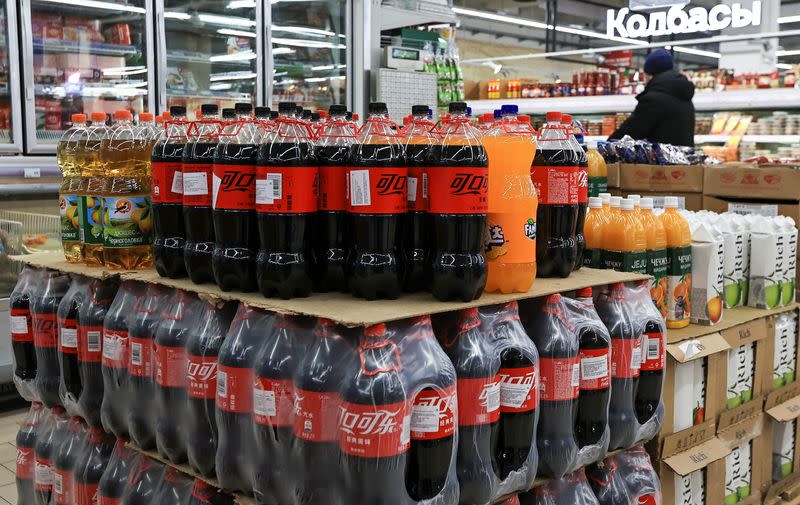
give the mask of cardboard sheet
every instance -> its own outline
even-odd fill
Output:
[[[799,303],[793,303],[787,306],[768,310],[746,307],[738,307],[733,309],[725,310],[722,320],[714,326],[692,325],[679,329],[670,329],[667,334],[668,343],[671,344],[695,338],[714,333],[720,333],[732,345],[738,345],[759,339],[765,337],[756,335],[743,333],[739,336],[736,327],[745,323],[776,314],[796,309]],[[732,329],[737,332],[735,339],[732,334]],[[752,330],[752,328],[742,328],[742,330],[748,329]]]

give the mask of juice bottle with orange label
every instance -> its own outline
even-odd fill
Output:
[[[606,216],[602,207],[602,200],[598,197],[589,197],[588,202],[588,211],[583,230],[586,244],[585,252],[583,258],[583,265],[592,268],[603,268],[603,239],[605,231],[606,221]]]
[[[641,198],[640,203],[640,218],[646,234],[647,244],[647,274],[651,275],[650,286],[651,297],[654,303],[663,316],[666,316],[666,306],[665,301],[667,289],[667,269],[668,265],[667,254],[667,243],[666,234],[662,222],[653,215],[653,198]]]
[[[535,133],[529,122],[517,118],[517,106],[503,106],[501,120],[481,138],[489,159],[488,230],[485,251],[488,267],[486,292],[528,292],[536,277],[536,217],[538,202],[536,191],[530,176],[530,167],[536,150]]]
[[[647,265],[647,245],[645,231],[640,222],[633,212],[633,201],[629,199],[621,199],[619,211],[614,220],[605,229],[605,246],[604,259],[605,267],[619,271],[629,272],[646,273]]]
[[[690,296],[692,288],[691,277],[692,262],[691,233],[688,222],[678,211],[678,197],[664,197],[664,205],[665,209],[660,218],[666,234],[667,258],[667,281],[665,297],[667,313],[666,318],[667,328],[682,328],[689,325],[691,304]]]
[[[587,153],[588,163],[588,196],[600,196],[600,194],[606,192],[608,187],[608,183],[607,166],[605,160],[596,148],[590,148]]]

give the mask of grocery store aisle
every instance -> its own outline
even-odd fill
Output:
[[[15,469],[16,451],[15,444],[16,434],[19,428],[19,423],[23,421],[27,413],[27,409],[19,409],[15,410],[5,411],[0,412],[0,505],[17,505],[17,495],[15,479]]]

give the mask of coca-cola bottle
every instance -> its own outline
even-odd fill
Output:
[[[314,229],[314,281],[316,291],[345,291],[347,287],[345,274],[346,244],[349,232],[347,224],[346,201],[346,173],[351,147],[355,140],[355,133],[346,119],[346,107],[342,105],[330,105],[330,120],[322,126],[314,147],[314,156],[319,166],[319,183],[318,210],[315,216]]]
[[[258,240],[255,210],[255,196],[256,162],[258,153],[257,136],[258,128],[251,118],[252,106],[248,103],[236,104],[236,110],[228,109],[223,110],[223,124],[214,156],[212,205],[216,240],[212,260],[215,281],[224,292],[233,289],[241,291],[252,291],[256,289],[255,272],[255,263]],[[226,117],[225,112],[229,113],[232,117]]]
[[[119,281],[116,277],[104,280],[96,279],[89,284],[86,302],[81,305],[78,315],[78,363],[82,387],[82,391],[78,399],[78,406],[80,414],[86,421],[90,427],[101,426],[101,420],[100,412],[104,392],[101,359],[102,355],[103,327],[105,317],[116,295],[119,285]]]
[[[82,386],[78,360],[78,312],[84,303],[90,282],[90,278],[80,275],[73,275],[70,286],[59,304],[57,315],[57,319],[59,339],[59,362],[61,377],[60,389],[61,403],[70,415],[79,415],[78,399],[82,391]]]
[[[86,440],[86,425],[80,417],[74,416],[69,419],[68,429],[64,439],[55,449],[55,454],[53,460],[53,493],[52,499],[55,505],[73,505],[75,501],[75,471],[79,453],[85,449]]]
[[[658,310],[646,297],[649,292],[649,286],[647,282],[642,282],[638,287],[641,294],[639,298],[641,309],[636,311],[644,323],[644,331],[642,337],[640,376],[636,390],[635,405],[637,419],[640,424],[644,424],[656,414],[662,402],[662,389],[665,373],[666,352],[665,323]]]
[[[58,334],[57,315],[59,304],[69,288],[70,280],[69,276],[53,271],[48,271],[43,274],[41,283],[38,290],[34,291],[31,307],[31,314],[37,366],[36,381],[36,388],[39,397],[46,407],[52,408],[60,404],[59,385],[61,376],[60,370],[58,346],[59,342]]]
[[[54,460],[57,448],[64,439],[68,429],[68,419],[64,408],[60,406],[54,406],[50,410],[46,421],[41,422],[36,432],[36,443],[34,451],[35,464],[34,471],[34,505],[50,505],[54,479],[53,474]]]
[[[216,418],[218,430],[218,446],[215,460],[216,471],[221,487],[229,490],[250,492],[252,485],[251,478],[253,455],[255,445],[252,420],[253,406],[253,388],[254,380],[253,367],[257,353],[264,336],[269,330],[271,317],[263,312],[240,304],[219,353],[217,379],[216,406]]]
[[[590,485],[589,485],[583,466],[572,473],[558,479],[553,479],[534,488],[527,493],[523,493],[518,496],[520,505],[599,505]],[[626,502],[625,505],[633,505],[637,502]]]
[[[115,438],[111,435],[104,432],[100,426],[90,428],[85,449],[81,453],[75,464],[75,505],[96,505],[99,483],[108,464],[115,445]]]
[[[184,423],[187,418],[187,390],[188,384],[187,371],[188,367],[186,346],[191,326],[196,324],[203,303],[193,294],[180,290],[175,290],[170,298],[165,310],[161,314],[161,321],[155,330],[155,370],[156,442],[159,452],[174,463],[183,463],[186,459],[186,444]]]
[[[410,411],[401,373],[403,366],[397,345],[389,336],[385,323],[365,327],[359,343],[358,352],[360,366],[353,376],[346,378],[342,396],[339,432],[339,442],[344,470],[344,482],[347,494],[344,503],[398,504],[407,500],[407,492],[401,469],[405,468],[409,441],[403,434],[403,426]]]
[[[215,457],[217,445],[217,427],[215,413],[215,398],[217,386],[217,369],[219,352],[237,308],[234,302],[221,303],[204,303],[200,311],[198,323],[190,327],[189,334],[186,344],[188,389],[186,427],[187,456],[190,466],[199,473],[208,477],[214,476]]]
[[[129,480],[129,484],[123,496],[122,505],[153,505],[157,491],[158,491],[166,471],[166,466],[154,460],[143,454],[139,454],[138,460]]]
[[[153,242],[153,254],[157,272],[163,277],[178,278],[186,275],[183,253],[185,242],[185,229],[182,205],[183,183],[183,154],[188,140],[187,135],[188,123],[186,119],[186,108],[182,106],[171,106],[170,111],[171,118],[166,121],[164,133],[154,145],[152,152],[152,205],[154,237]]]
[[[118,438],[115,444],[108,464],[98,484],[98,501],[97,505],[120,505],[132,473],[139,458],[139,453],[126,447],[127,440],[123,438]]]
[[[194,480],[190,477],[171,466],[167,466],[163,479],[156,493],[152,503],[160,505],[188,505],[194,485]]]
[[[234,501],[232,496],[223,492],[219,489],[212,486],[199,478],[195,478],[193,487],[188,505],[234,505]]]
[[[255,440],[253,488],[257,503],[263,504],[292,502],[294,489],[289,457],[293,439],[294,417],[294,405],[304,403],[304,399],[294,396],[293,378],[299,361],[304,352],[309,330],[303,327],[304,322],[298,318],[291,318],[278,315],[273,322],[272,330],[265,338],[256,355],[254,366],[253,413]]]
[[[141,449],[150,450],[156,447],[155,427],[156,423],[155,385],[154,372],[155,331],[161,318],[160,314],[169,296],[169,292],[157,284],[150,284],[142,295],[138,297],[132,311],[132,318],[129,326],[130,358],[128,364],[129,377],[127,423],[131,438]]]
[[[351,367],[352,349],[333,322],[326,319],[320,319],[314,331],[315,338],[302,357],[296,369],[293,382],[295,415],[293,421],[294,444],[293,449],[297,463],[296,482],[297,504],[310,505],[324,501],[333,505],[343,504],[342,483],[332,471],[337,467],[340,455],[338,443],[337,418],[341,401],[339,392],[346,371]],[[330,468],[331,472],[317,472],[314,468]]]
[[[26,266],[21,273],[9,299],[11,341],[13,350],[14,372],[14,381],[21,397],[28,401],[32,401],[36,399],[35,381],[37,368],[31,312],[32,293],[41,279],[41,272]]]
[[[146,288],[144,284],[134,281],[123,281],[107,313],[103,323],[103,347],[101,360],[103,379],[103,398],[101,408],[101,422],[104,428],[118,437],[128,437],[127,417],[128,407],[128,398],[129,326],[132,322],[134,313],[132,309],[136,304],[137,298],[144,294]]]
[[[18,503],[34,504],[35,478],[35,448],[38,434],[43,432],[40,428],[47,414],[41,402],[32,402],[29,412],[21,424],[15,440],[16,446],[16,483]]]
[[[573,119],[571,115],[567,114],[563,114],[561,124],[566,129],[569,144],[574,153],[577,164],[574,174],[574,181],[571,185],[577,187],[578,194],[577,197],[578,204],[575,233],[577,253],[575,265],[576,270],[582,266],[585,246],[585,238],[583,234],[584,225],[588,204],[588,158],[585,143],[583,143],[583,133],[579,123],[573,124]]]
[[[212,257],[215,241],[215,233],[212,214],[212,195],[213,159],[217,145],[220,122],[218,116],[218,105],[205,103],[202,107],[202,118],[198,119],[189,127],[188,140],[183,152],[182,168],[183,172],[183,191],[182,200],[185,229],[184,260],[187,273],[192,281],[197,284],[213,281]]]
[[[303,123],[294,115],[295,105],[290,102],[282,102],[279,106],[280,115],[272,134],[264,138],[259,148],[256,172],[256,208],[258,223],[260,246],[256,262],[259,290],[266,296],[279,296],[283,298],[304,297],[310,294],[312,287],[312,266],[313,262],[312,229],[313,217],[318,208],[317,195],[317,182],[318,170],[313,155],[312,133],[308,125]]]
[[[658,476],[653,467],[649,455],[641,445],[628,450],[612,455],[600,462],[586,467],[586,473],[589,482],[600,505],[634,504],[639,505],[657,505],[662,503],[661,488]],[[702,496],[692,496],[689,501],[678,501],[674,503],[704,503]]]

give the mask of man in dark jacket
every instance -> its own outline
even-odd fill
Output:
[[[695,109],[692,103],[695,87],[685,76],[673,69],[674,64],[670,52],[664,49],[657,49],[648,55],[643,68],[649,79],[643,92],[636,96],[638,103],[632,114],[608,139],[618,139],[627,135],[637,140],[642,139],[681,146],[694,146]]]

